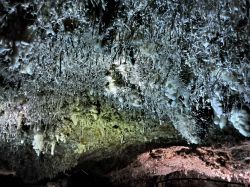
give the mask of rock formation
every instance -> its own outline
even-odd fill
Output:
[[[27,182],[36,182],[48,178],[52,178],[75,167],[92,169],[87,162],[99,163],[108,160],[99,173],[103,174],[115,169],[124,167],[134,159],[136,155],[154,148],[179,145],[188,146],[214,146],[227,143],[232,146],[250,137],[250,55],[249,0],[229,0],[225,1],[209,0],[144,0],[140,1],[128,0],[57,0],[53,1],[25,0],[0,0],[0,155],[1,167],[4,171],[13,172]]]

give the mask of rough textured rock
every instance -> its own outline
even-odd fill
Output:
[[[249,157],[250,151],[249,141],[247,142],[242,142],[238,145],[230,145],[218,147],[199,147],[195,148],[180,146],[173,146],[165,149],[161,148],[152,150],[149,152],[144,153],[138,156],[134,162],[119,171],[113,172],[110,174],[115,182],[113,183],[125,183],[128,185],[132,183],[132,186],[138,186],[136,185],[147,186],[154,176],[154,183],[162,183],[162,185],[170,184],[178,186],[184,186],[189,182],[185,180],[195,181],[192,186],[199,186],[202,184],[202,180],[208,183],[212,181],[215,183],[214,186],[232,185],[239,186],[250,183]],[[228,181],[232,184],[227,184]],[[218,184],[220,183],[226,183],[224,184]]]
[[[226,141],[236,142],[250,136],[250,68],[249,63],[250,55],[249,34],[249,0],[237,1],[160,0],[145,0],[141,1],[125,0],[88,0],[84,1],[58,0],[54,1],[0,0],[0,154],[0,160],[6,163],[4,167],[14,169],[25,181],[35,181],[49,177],[53,177],[89,159],[94,160],[118,157],[125,149],[134,155],[155,145],[204,144],[224,143]]]

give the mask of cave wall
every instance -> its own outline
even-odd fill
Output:
[[[94,153],[100,156],[103,151],[112,154],[117,148],[135,144],[139,144],[166,139],[173,143],[184,140],[192,144],[201,144],[230,137],[250,137],[249,112],[250,107],[249,24],[249,0],[239,1],[229,0],[225,1],[147,0],[139,1],[123,0],[52,1],[44,1],[9,0],[0,2],[0,136],[2,159],[12,158],[9,165],[29,180],[53,176],[77,164],[77,159],[85,154]],[[23,163],[28,166],[23,169],[17,167]]]

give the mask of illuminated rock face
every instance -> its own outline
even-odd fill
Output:
[[[139,155],[132,163],[118,171],[112,172],[111,175],[114,183],[126,182],[128,184],[134,183],[134,186],[138,185],[145,186],[150,183],[166,186],[170,185],[177,186],[184,186],[188,184],[194,184],[191,186],[198,186],[202,184],[209,186],[208,184],[213,184],[213,186],[222,186],[226,185],[239,186],[250,183],[249,161],[250,149],[249,142],[244,142],[238,145],[224,146],[216,148],[212,147],[203,147],[193,148],[182,146],[174,146],[166,148],[161,148],[152,150]]]
[[[235,141],[250,136],[249,117],[250,100],[249,31],[249,0],[237,2],[211,1],[147,1],[118,0],[56,1],[49,2],[33,1],[8,1],[0,1],[0,135],[1,153],[0,159],[9,161],[9,168],[14,168],[18,175],[29,181],[39,180],[45,177],[52,177],[78,164],[80,158],[86,158],[90,155],[96,155],[91,159],[102,159],[115,153],[120,154],[130,146],[139,147],[164,143],[175,145],[183,143],[200,144],[213,144],[230,140]]]

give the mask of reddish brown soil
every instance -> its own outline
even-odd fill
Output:
[[[220,148],[204,147],[193,148],[181,146],[172,146],[174,147],[156,149],[139,155],[135,161],[126,167],[118,171],[110,173],[115,183],[129,183],[132,181],[142,181],[151,178],[155,176],[165,176],[172,173],[177,171],[181,171],[185,173],[194,172],[198,175],[196,177],[202,176],[211,179],[224,180],[234,182],[238,182],[248,184],[250,184],[250,141],[246,141],[234,146],[221,146]]]

